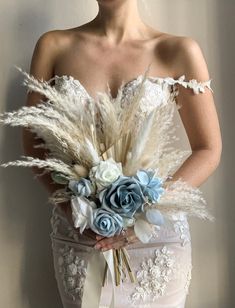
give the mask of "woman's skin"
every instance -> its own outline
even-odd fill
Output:
[[[49,31],[41,35],[35,46],[31,62],[30,73],[36,77],[48,80],[55,75],[70,75],[79,80],[91,96],[95,97],[97,91],[107,91],[107,82],[110,86],[111,92],[115,98],[122,81],[130,81],[145,71],[151,61],[150,76],[169,77],[177,78],[184,74],[187,80],[194,79],[201,81],[210,79],[207,66],[201,48],[195,40],[189,37],[177,36],[154,29],[141,20],[138,9],[136,0],[97,0],[99,10],[97,16],[91,21],[83,25],[70,29]],[[179,86],[179,94],[176,101],[183,106],[178,110],[189,140],[192,152],[173,176],[172,181],[180,177],[193,186],[200,186],[215,170],[219,164],[222,150],[222,142],[218,118],[212,92],[207,88],[203,94],[195,95],[192,90]],[[96,240],[96,248],[104,251],[113,248],[119,248],[125,246],[124,235],[107,238],[97,236],[90,229],[83,232]],[[45,150],[33,148],[33,144],[40,142],[33,139],[34,135],[26,129],[23,129],[23,140],[25,155],[36,156],[41,158],[45,157]],[[50,194],[62,185],[53,183],[49,174],[38,177]],[[34,105],[38,103],[40,98],[45,98],[36,92],[28,93],[26,105]],[[59,205],[65,211],[69,221],[73,224],[69,202]],[[129,229],[127,234],[131,243],[137,242],[133,229]],[[43,172],[34,166],[33,171],[37,174]]]

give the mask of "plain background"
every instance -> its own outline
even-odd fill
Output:
[[[210,209],[216,218],[216,222],[212,223],[190,218],[190,223],[193,246],[193,269],[189,295],[187,301],[187,308],[235,308],[235,295],[234,291],[235,269],[234,265],[235,255],[233,236],[234,230],[234,145],[234,114],[235,110],[234,93],[235,69],[234,65],[235,45],[234,27],[235,5],[233,0],[176,0],[147,0],[151,17],[140,2],[141,12],[145,20],[156,29],[178,35],[190,36],[199,43],[204,53],[212,80],[212,86],[223,138],[223,151],[220,165],[201,187]],[[0,261],[0,306],[10,308],[62,308],[54,276],[50,239],[49,235],[50,229],[49,221],[51,205],[47,204],[47,192],[38,181],[34,179],[30,169],[14,167],[0,170],[0,242],[1,246]],[[77,26],[89,21],[96,15],[98,6],[95,0],[46,1],[38,0],[12,0],[6,1],[0,0],[0,112],[17,109],[25,103],[26,90],[21,84],[23,76],[12,66],[17,65],[28,71],[34,45],[41,34],[52,29],[63,29]],[[19,128],[0,127],[0,162],[18,159],[22,153]],[[187,147],[187,139],[181,126],[182,143]]]

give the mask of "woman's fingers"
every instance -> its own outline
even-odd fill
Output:
[[[96,238],[98,241],[106,237],[100,235],[96,235]]]
[[[116,242],[118,241],[118,236],[113,236],[115,237],[108,237],[108,238],[106,237],[98,241],[95,246],[96,249],[101,249],[99,248],[105,247],[109,245],[111,245]]]
[[[139,241],[134,232],[134,230],[129,230],[127,234],[128,235],[120,235],[107,238],[108,237],[104,237],[97,242],[95,246],[96,249],[100,249],[103,251],[105,251],[111,249],[118,249],[122,247],[126,246],[131,243],[135,243],[135,242]],[[128,240],[125,239],[128,238]]]
[[[112,249],[118,249],[123,247],[127,245],[126,244],[124,240],[124,239],[117,241],[110,244],[107,244],[100,247],[100,248],[102,251],[106,251]]]

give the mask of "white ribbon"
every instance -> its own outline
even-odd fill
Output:
[[[102,253],[98,250],[94,250],[88,262],[86,277],[84,285],[82,303],[81,308],[99,308],[100,302],[100,298],[102,290],[102,286],[105,268],[106,262],[107,262],[109,273],[110,271],[112,282],[112,295],[111,302],[108,308],[114,308],[115,300],[114,286],[115,280],[114,263],[113,256],[113,252],[111,249]]]
[[[112,297],[111,302],[109,306],[109,308],[114,308],[115,302],[115,284],[114,286],[115,280],[114,263],[113,254],[113,250],[111,249],[104,252],[103,253],[104,257],[108,265],[108,268],[110,272],[112,281]]]

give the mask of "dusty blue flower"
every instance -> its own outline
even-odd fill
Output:
[[[141,186],[144,196],[148,197],[149,201],[153,203],[156,202],[158,202],[163,192],[165,191],[163,187],[162,186],[162,179],[159,177],[154,177],[154,171],[152,170],[138,170],[135,177],[137,179]]]
[[[124,176],[121,176],[109,186],[103,190],[99,194],[99,199],[102,205],[100,206],[103,208],[110,209],[117,213],[123,217],[127,217],[131,218],[137,210],[142,210],[142,207],[145,201],[140,185],[136,178]]]
[[[91,181],[85,178],[81,178],[80,180],[70,180],[69,183],[68,187],[77,195],[81,196],[88,197],[93,193],[95,192],[95,189]]]
[[[102,208],[98,208],[93,211],[93,222],[90,227],[93,231],[103,236],[108,237],[109,237],[120,234],[121,231],[123,226],[123,220],[121,216],[117,214]]]

